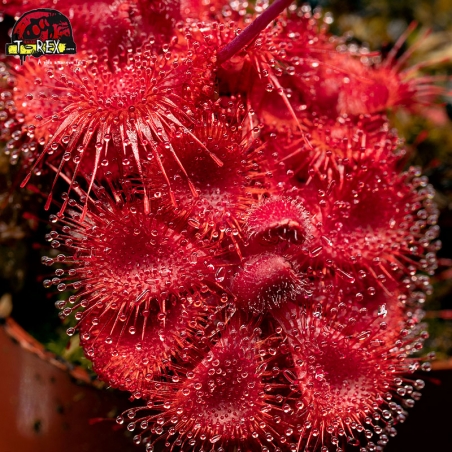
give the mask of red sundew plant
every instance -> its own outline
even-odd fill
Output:
[[[253,4],[170,0],[153,2],[95,2],[90,30],[101,34],[115,22],[129,30],[122,36],[114,26],[106,48],[86,48],[86,23],[73,22],[75,40],[84,40],[77,62],[72,56],[27,61],[22,68],[12,59],[1,64],[1,136],[14,163],[22,166],[26,184],[33,174],[49,173],[53,179],[46,208],[57,209],[49,221],[56,226],[46,237],[54,251],[42,262],[58,269],[44,284],[68,295],[56,303],[63,321],[75,319],[66,332],[80,335],[80,343],[100,380],[142,401],[117,418],[147,450],[305,452],[381,451],[418,398],[423,384],[416,372],[429,369],[428,363],[417,355],[427,334],[422,328],[422,305],[431,290],[429,279],[437,267],[438,231],[433,189],[417,167],[403,170],[404,145],[386,114],[391,107],[404,106],[413,115],[417,104],[434,103],[444,91],[435,78],[416,76],[417,67],[405,69],[410,50],[397,61],[399,42],[388,58],[364,48],[348,48],[343,38],[330,35],[331,16],[281,0]],[[78,1],[76,10],[87,11],[88,3]],[[64,12],[66,1],[54,4]],[[14,1],[5,11],[18,8]],[[67,192],[58,193],[66,182]]]
[[[287,443],[286,435],[290,437],[290,425],[284,418],[285,400],[290,391],[286,380],[270,366],[277,360],[275,352],[281,338],[275,333],[263,340],[261,329],[243,325],[233,319],[227,330],[198,365],[181,376],[173,376],[171,380],[153,384],[153,396],[146,407],[130,410],[118,419],[120,423],[129,420],[127,428],[132,432],[137,427],[144,431],[133,438],[137,443],[143,441],[147,443],[147,450],[153,450],[154,444],[162,441],[169,450],[181,449],[208,450],[252,450],[259,449],[266,450],[267,444],[277,445]],[[158,410],[158,414],[143,415],[142,411]],[[154,433],[153,437],[145,438],[149,432]]]
[[[411,67],[406,67],[408,59],[418,45],[423,41],[419,40],[400,57],[395,57],[410,33],[417,26],[413,24],[400,38],[386,58],[382,59],[379,56],[376,63],[372,65],[369,71],[362,74],[360,64],[347,64],[348,76],[350,80],[342,89],[338,96],[337,108],[339,113],[345,113],[351,115],[370,114],[383,111],[392,107],[403,107],[410,110],[417,111],[422,114],[422,107],[430,105],[435,98],[442,93],[442,88],[434,83],[438,78],[434,76],[424,76],[416,77],[417,70],[429,64],[420,63]],[[367,89],[369,82],[373,85],[374,91],[370,93]],[[352,90],[350,84],[355,84]]]
[[[403,154],[402,143],[395,130],[389,128],[388,120],[382,115],[365,115],[355,119],[346,115],[337,117],[333,120],[323,117],[311,118],[303,122],[305,137],[296,132],[288,132],[283,136],[286,142],[282,150],[278,147],[273,152],[287,152],[286,156],[281,154],[279,164],[286,163],[298,178],[307,180],[314,175],[317,170],[324,172],[331,167],[335,172],[342,163],[363,164],[370,160],[386,161],[388,165],[396,164]]]
[[[297,271],[292,267],[291,262],[280,255],[266,253],[255,255],[243,260],[241,267],[234,276],[231,282],[231,289],[236,299],[237,306],[247,311],[255,313],[262,313],[271,310],[284,304],[291,299],[295,299],[298,294],[302,293],[305,284]]]
[[[324,443],[330,443],[336,450],[351,446],[361,446],[361,450],[374,450],[387,443],[394,419],[400,418],[405,408],[413,405],[420,395],[415,389],[424,383],[405,378],[419,366],[418,360],[406,358],[413,350],[422,348],[422,333],[419,338],[409,337],[410,333],[406,328],[401,330],[398,337],[389,341],[385,331],[387,325],[376,318],[369,322],[366,329],[357,329],[351,316],[343,322],[334,321],[340,309],[332,308],[326,322],[319,313],[308,306],[288,304],[277,317],[287,336],[293,362],[293,367],[286,371],[286,377],[297,390],[297,396],[302,401],[303,411],[294,414],[294,423],[301,422],[296,426],[302,433],[299,438],[298,449],[329,450]],[[372,323],[379,323],[379,328],[372,328]],[[409,383],[409,389],[402,384]]]
[[[431,223],[436,224],[438,212],[432,201],[433,193],[429,187],[421,188],[423,183],[416,169],[398,175],[391,171],[383,172],[378,168],[371,169],[364,165],[354,175],[360,174],[359,178],[352,178],[345,165],[346,174],[342,183],[339,178],[327,178],[325,182],[314,183],[315,191],[309,190],[305,196],[301,188],[299,195],[319,223],[317,229],[318,236],[312,245],[322,247],[321,265],[330,260],[329,267],[348,279],[365,278],[367,273],[367,281],[373,285],[379,285],[384,289],[385,283],[409,274],[419,268],[428,273],[432,273],[436,267],[436,260],[432,260],[437,245],[430,240],[436,238],[437,230]]]
[[[247,217],[246,224],[247,238],[251,241],[257,240],[262,243],[274,243],[283,240],[298,244],[311,241],[311,237],[312,222],[308,213],[303,207],[287,197],[276,197],[266,198],[259,203],[255,205]]]
[[[35,123],[34,135],[43,138],[44,149],[34,163],[34,168],[38,166],[46,156],[58,153],[60,162],[58,166],[57,175],[67,166],[71,167],[73,184],[81,168],[91,176],[91,186],[94,182],[99,168],[114,166],[110,172],[125,176],[134,170],[143,178],[143,161],[153,158],[162,170],[172,195],[171,185],[161,162],[161,148],[157,144],[164,143],[164,152],[171,155],[191,184],[187,174],[172,146],[169,136],[174,128],[185,130],[190,121],[188,114],[192,99],[184,106],[184,91],[190,76],[191,95],[195,91],[192,73],[196,68],[184,57],[171,58],[169,51],[162,55],[152,54],[150,44],[136,50],[133,58],[122,66],[118,64],[111,70],[106,63],[100,63],[96,57],[85,65],[67,64],[53,69],[37,63],[28,65],[18,73],[15,88],[18,112],[25,114],[25,121]],[[149,201],[145,191],[145,211],[149,212]],[[50,195],[47,206],[52,200]],[[65,209],[64,203],[60,213]],[[29,174],[23,184],[28,181]]]
[[[185,176],[180,167],[174,159],[162,158],[163,165],[167,168],[167,174],[173,175],[170,181],[173,196],[177,207],[173,206],[165,184],[166,180],[161,169],[151,164],[146,165],[154,199],[162,208],[169,207],[166,218],[171,218],[175,214],[177,218],[184,218],[199,234],[211,238],[217,238],[225,235],[226,230],[231,231],[230,237],[236,245],[235,235],[240,235],[243,219],[258,197],[265,193],[259,163],[262,159],[265,146],[257,136],[260,130],[257,126],[250,131],[248,118],[244,116],[245,105],[239,100],[228,101],[228,105],[224,107],[219,103],[205,102],[194,116],[191,129],[177,133],[172,140],[172,146],[185,170]],[[187,176],[193,189],[192,191],[186,182]],[[204,168],[203,172],[199,172],[199,167]]]

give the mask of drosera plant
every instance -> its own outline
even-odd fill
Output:
[[[73,176],[70,191],[80,170],[91,174],[91,186],[96,178],[100,178],[104,168],[109,167],[107,171],[127,176],[133,170],[143,177],[143,161],[153,158],[161,168],[172,194],[170,182],[161,162],[161,152],[169,153],[183,172],[192,191],[196,193],[186,172],[169,139],[170,130],[177,128],[185,131],[190,120],[187,114],[191,101],[184,105],[184,93],[187,80],[196,69],[189,58],[180,54],[171,59],[169,46],[163,55],[152,54],[150,43],[136,50],[133,57],[123,66],[95,57],[78,66],[74,61],[56,68],[47,68],[40,60],[27,65],[18,73],[15,87],[19,110],[29,124],[33,120],[33,135],[45,146],[22,185],[26,185],[34,169],[40,166],[45,156],[58,154],[57,177],[65,165],[70,166]],[[145,191],[145,210],[149,212],[149,199]],[[192,92],[195,84],[191,78],[190,83]],[[64,211],[67,203],[63,203],[60,214]],[[49,194],[47,209],[52,199]]]
[[[197,450],[216,448],[222,450],[245,448],[251,450],[264,447],[269,442],[276,445],[280,443],[279,432],[283,427],[286,435],[291,425],[282,417],[284,397],[288,392],[288,385],[279,374],[271,370],[271,364],[278,360],[275,351],[281,338],[276,332],[264,339],[261,330],[253,325],[256,322],[238,323],[237,315],[229,324],[227,330],[196,367],[171,381],[165,382],[153,383],[154,395],[144,408],[132,408],[119,418],[119,422],[128,421],[128,429],[132,431],[137,427],[143,431],[134,437],[135,442],[145,442],[149,451],[161,440],[167,448],[181,447]],[[157,414],[145,414],[157,410]],[[286,442],[283,434],[282,443]],[[157,433],[148,437],[149,433]]]
[[[421,322],[423,300],[432,291],[428,280],[437,267],[438,231],[433,189],[417,167],[403,170],[404,144],[386,115],[388,109],[408,106],[406,93],[412,91],[414,102],[437,102],[444,91],[437,80],[402,71],[407,59],[396,60],[397,48],[385,59],[377,52],[347,47],[344,39],[330,35],[331,16],[285,0],[270,3],[161,2],[167,14],[158,39],[146,26],[142,37],[129,33],[118,48],[82,50],[82,65],[75,65],[72,57],[46,68],[28,59],[23,68],[9,59],[2,65],[4,112],[0,119],[2,137],[28,179],[44,172],[56,178],[46,208],[56,207],[47,239],[55,251],[43,259],[44,265],[59,267],[45,285],[68,295],[56,303],[62,319],[73,318],[77,323],[66,332],[80,335],[80,344],[102,382],[128,392],[137,404],[117,418],[147,450],[214,451],[381,451],[418,398],[423,384],[417,372],[430,369],[427,360],[417,356],[427,335]],[[149,23],[141,0],[121,9],[122,24]],[[383,94],[379,72],[391,74],[390,94]],[[124,20],[133,10],[141,13]],[[64,12],[65,1],[55,5]],[[107,13],[116,15],[117,5]]]

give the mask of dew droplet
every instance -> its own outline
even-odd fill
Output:
[[[346,272],[340,269],[336,269],[337,272],[340,277],[345,280],[351,283],[352,285],[355,281],[355,279],[353,276]]]
[[[211,437],[209,441],[213,444],[217,442],[221,439],[221,435],[217,434],[219,435],[216,435],[212,437]]]

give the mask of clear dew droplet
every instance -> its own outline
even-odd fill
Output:
[[[221,435],[216,435],[212,437],[211,437],[209,441],[213,444],[217,442],[221,439]]]
[[[340,269],[336,269],[337,272],[340,277],[348,282],[352,283],[353,284],[355,282],[355,278],[353,276],[346,272]]]
[[[124,418],[121,416],[117,416],[116,421],[116,423],[120,425],[124,423]]]
[[[225,268],[223,267],[221,267],[216,271],[215,276],[215,281],[219,283],[223,282],[225,278],[226,272]]]
[[[323,247],[319,246],[320,247],[311,248],[313,249],[309,250],[309,256],[312,258],[319,256],[321,254]]]
[[[199,229],[200,227],[200,223],[198,219],[190,217],[187,221],[190,226],[196,229]]]

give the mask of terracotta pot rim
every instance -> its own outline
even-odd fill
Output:
[[[80,366],[75,365],[69,362],[60,356],[46,349],[44,345],[37,340],[25,330],[12,318],[10,317],[4,319],[0,319],[0,325],[11,339],[17,343],[24,349],[57,368],[66,372],[73,378],[80,382],[99,389],[104,387],[103,383],[90,375],[87,370]]]

